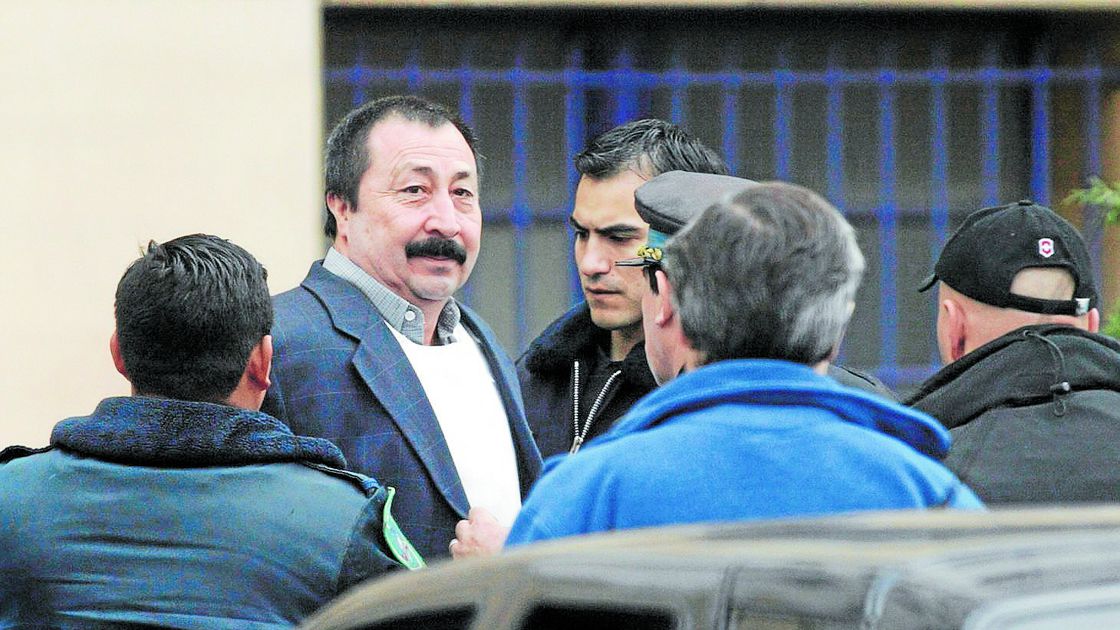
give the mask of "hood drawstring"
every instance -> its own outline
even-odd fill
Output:
[[[1053,397],[1054,405],[1053,414],[1058,417],[1064,416],[1066,411],[1066,404],[1063,396],[1072,392],[1071,386],[1065,378],[1065,362],[1064,355],[1060,347],[1051,340],[1033,330],[1027,330],[1022,333],[1024,338],[1034,338],[1046,344],[1055,363],[1057,381],[1048,388]]]

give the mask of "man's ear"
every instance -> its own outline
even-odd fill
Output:
[[[124,378],[129,379],[127,371],[120,348],[118,336],[116,331],[114,331],[111,336],[109,342],[110,351],[113,362],[116,369]]]
[[[267,390],[270,386],[271,364],[273,352],[271,335],[264,335],[252,351],[246,366],[245,375],[249,383],[253,385],[255,389],[262,392]]]
[[[335,193],[328,193],[326,196],[326,205],[329,211],[335,219],[339,235],[343,233],[342,227],[348,218],[348,213],[352,211],[351,205],[347,200]]]
[[[942,299],[939,306],[940,310],[939,316],[942,318],[949,357],[949,361],[955,361],[964,356],[966,347],[968,327],[967,314],[961,304],[951,298]]]
[[[1098,333],[1100,324],[1100,315],[1098,309],[1094,308],[1087,313],[1087,331],[1093,333]]]
[[[654,271],[658,289],[657,293],[655,297],[657,307],[656,310],[655,323],[660,326],[663,326],[671,321],[675,316],[675,310],[672,303],[672,295],[673,289],[664,271],[659,269]]]

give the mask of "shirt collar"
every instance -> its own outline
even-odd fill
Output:
[[[420,345],[424,345],[424,315],[420,309],[393,292],[367,273],[352,261],[331,247],[324,258],[323,265],[324,269],[349,282],[359,289],[379,312],[389,325],[409,340]],[[449,298],[436,321],[435,342],[438,346],[456,342],[453,332],[461,319],[461,312],[454,298]]]

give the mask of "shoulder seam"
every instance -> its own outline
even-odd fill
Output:
[[[362,474],[351,471],[335,468],[321,463],[305,461],[298,462],[303,465],[348,482],[355,486],[368,498],[373,497],[381,486],[375,479]]]

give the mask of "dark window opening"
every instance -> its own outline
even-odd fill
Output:
[[[427,611],[411,615],[402,616],[371,624],[361,627],[365,630],[410,630],[422,628],[426,630],[466,630],[470,625],[477,611],[472,607],[459,608],[434,611]]]
[[[583,630],[669,630],[677,627],[674,617],[669,611],[652,609],[622,608],[602,606],[577,606],[553,604],[546,604],[535,607],[518,627],[528,630],[569,630],[576,628]]]

